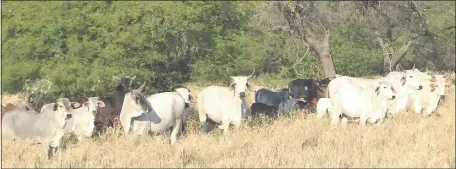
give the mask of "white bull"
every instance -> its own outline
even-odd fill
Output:
[[[103,101],[101,101],[99,97],[90,97],[87,102],[83,103],[82,107],[73,110],[72,113],[72,119],[68,120],[67,124],[65,128],[65,133],[68,134],[72,134],[76,135],[77,139],[80,141],[85,137],[91,137],[93,133],[95,126],[94,122],[95,120],[95,116],[97,112],[97,107],[104,107],[105,105]]]
[[[152,95],[147,98],[147,100],[152,107],[152,113],[142,114],[140,116],[133,118],[133,133],[137,135],[145,135],[150,132],[157,133],[173,127],[171,135],[171,144],[175,144],[177,140],[178,135],[185,119],[188,114],[186,111],[187,109],[190,96],[190,90],[183,88],[179,88],[172,92],[165,92]]]
[[[440,100],[445,98],[445,88],[448,84],[444,75],[431,75],[423,74],[424,78],[421,80],[424,85],[423,90],[419,91],[412,92],[410,96],[409,103],[408,101],[409,108],[411,107],[414,112],[418,114],[424,113],[424,115],[429,116],[437,109]]]
[[[67,98],[59,98],[56,102],[44,105],[41,109],[40,113],[33,111],[23,111],[26,109],[17,109],[5,114],[2,124],[2,140],[27,139],[36,139],[39,142],[48,147],[48,157],[50,158],[54,156],[60,144],[61,139],[64,134],[64,130],[67,120],[72,117],[71,112],[72,110],[81,106],[78,102],[72,102]]]
[[[325,116],[327,112],[331,113],[332,109],[332,107],[331,100],[328,98],[320,98],[318,101],[316,111],[317,111],[317,115],[316,118],[319,119],[320,119]]]
[[[152,108],[143,94],[141,93],[145,86],[145,81],[142,86],[136,90],[132,90],[125,94],[125,95],[122,107],[120,114],[119,119],[124,131],[125,135],[129,135],[131,128],[132,130],[132,118],[140,116],[144,113],[150,113],[152,109]]]
[[[207,87],[200,92],[197,99],[199,119],[201,124],[203,125],[203,132],[206,133],[210,132],[211,128],[211,121],[222,125],[218,127],[223,129],[225,135],[229,135],[229,125],[232,124],[237,127],[241,125],[241,121],[243,117],[247,112],[248,106],[245,97],[246,87],[250,90],[250,86],[247,82],[249,78],[254,74],[254,68],[252,74],[248,76],[230,76],[232,81],[232,82],[229,88],[227,87],[211,86]]]
[[[353,82],[351,77],[344,76],[335,79],[330,82],[328,88],[330,95],[330,99],[332,104],[331,119],[331,124],[339,124],[341,115],[343,114],[349,117],[359,117],[360,119],[359,125],[365,125],[367,120],[372,123],[374,123],[381,118],[384,113],[387,109],[387,100],[390,99],[391,100],[395,98],[395,90],[392,85],[386,82],[381,81],[372,87],[373,83],[369,83],[369,85],[362,86],[357,84]]]

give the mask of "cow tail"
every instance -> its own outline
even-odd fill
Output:
[[[198,96],[197,101],[197,106],[199,118],[200,123],[203,124],[206,122],[207,118],[206,114],[204,110],[203,96],[204,91],[201,91]]]
[[[255,93],[255,103],[259,103],[258,98],[259,92],[257,90]]]

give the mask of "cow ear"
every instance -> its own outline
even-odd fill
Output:
[[[393,88],[395,87],[391,87],[393,94],[396,94],[398,92]]]
[[[85,107],[89,107],[89,102],[84,102],[83,105]]]
[[[433,89],[437,86],[434,85],[436,84],[431,81],[430,86],[431,89]]]
[[[82,107],[82,105],[80,103],[76,102],[71,102],[71,105],[73,109],[76,109]]]
[[[251,85],[248,83],[246,83],[246,88],[247,86],[248,90],[252,91],[253,90]]]
[[[98,106],[101,107],[105,107],[105,103],[102,101],[98,101]]]
[[[58,104],[56,103],[54,103],[53,108],[54,111],[57,111],[57,108]]]
[[[234,90],[236,84],[234,83],[233,82],[230,86],[230,89],[233,90]]]

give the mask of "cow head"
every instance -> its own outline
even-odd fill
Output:
[[[97,108],[100,107],[105,107],[105,103],[99,99],[101,98],[99,97],[90,97],[89,96],[88,101],[87,101],[83,103],[83,107],[87,109],[87,111],[88,111],[94,114],[94,116],[97,112]]]
[[[447,81],[444,76],[445,75],[431,75],[431,79],[429,81],[429,85],[431,92],[436,92],[440,97],[443,101],[445,98],[445,89],[447,85],[446,81]]]
[[[376,88],[375,87],[375,92],[377,96],[380,96],[386,98],[390,100],[394,100],[396,96],[396,91],[393,86],[389,83],[385,82],[379,82]]]
[[[124,106],[126,102],[129,106],[134,106],[132,107],[136,112],[141,113],[146,113],[150,111],[151,109],[150,105],[149,104],[144,95],[144,94],[141,93],[145,86],[145,81],[142,86],[137,89],[127,93],[125,96],[124,101]]]
[[[189,107],[189,103],[191,102],[195,102],[195,98],[192,96],[191,91],[187,88],[178,88],[174,90],[178,93],[180,93],[178,94],[184,98],[185,106],[187,108]]]
[[[244,98],[247,96],[245,95],[246,89],[252,90],[251,86],[248,83],[248,79],[254,75],[255,70],[253,67],[253,71],[251,75],[247,76],[230,76],[231,78],[231,82],[230,89],[233,90],[235,96],[239,96],[240,98]]]
[[[401,79],[400,81],[402,84],[402,86],[405,86],[414,90],[421,90],[423,87],[424,86],[420,83],[423,75],[424,74],[417,69],[412,69],[414,70],[405,70],[404,75]]]
[[[57,113],[63,116],[65,116],[65,119],[69,119],[72,118],[71,109],[69,108],[76,109],[82,106],[80,104],[76,102],[69,102],[71,101],[67,98],[60,98],[58,99],[57,100],[55,104],[54,102],[53,109],[55,111],[57,111]]]

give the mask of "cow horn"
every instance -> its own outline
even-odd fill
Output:
[[[255,72],[255,68],[253,67],[252,67],[253,69],[252,74],[247,77],[250,78],[254,75]]]
[[[142,86],[137,89],[138,92],[141,93],[145,86],[146,82],[144,82]]]
[[[227,73],[230,77],[231,75],[229,72],[228,68],[226,68]]]

